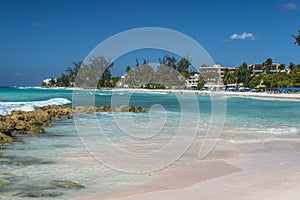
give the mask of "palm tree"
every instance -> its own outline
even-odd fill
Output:
[[[226,68],[224,69],[223,84],[225,85],[232,84],[236,82],[236,79],[233,73],[232,74],[228,68]]]
[[[284,70],[285,70],[285,64],[280,64],[278,67],[278,68],[280,71],[280,72]]]
[[[298,30],[298,36],[292,35],[292,36],[295,40],[295,42],[293,43],[298,44],[299,47],[300,45],[300,30]]]
[[[247,63],[243,62],[241,66],[237,67],[235,71],[236,81],[236,83],[243,83],[243,86],[247,87],[247,85],[248,87],[252,77],[251,76],[252,71],[251,68],[248,67]]]
[[[160,65],[166,65],[170,67],[171,67],[176,70],[177,69],[176,62],[177,64],[177,59],[173,56],[165,55],[162,60],[160,57],[159,60]]]
[[[296,65],[292,62],[289,63],[289,68],[291,72],[295,69]]]
[[[272,64],[273,62],[271,58],[269,58],[264,62],[263,61],[262,66],[264,73],[269,74],[271,70]]]

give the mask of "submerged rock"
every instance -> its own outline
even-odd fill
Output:
[[[12,136],[12,133],[16,124],[15,125],[15,121],[9,117],[5,116],[0,116],[0,133],[2,133],[6,135]]]
[[[11,189],[13,190],[2,191],[0,192],[0,196],[7,196],[11,197],[12,196],[16,196],[22,194],[22,190],[16,189]]]
[[[7,165],[24,166],[40,165],[45,164],[52,164],[55,162],[46,160],[33,157],[22,157],[6,156],[2,156],[0,160],[0,165]]]
[[[0,188],[6,186],[10,185],[12,183],[9,181],[4,179],[0,179]]]
[[[78,106],[73,108],[74,112],[84,113],[83,112],[89,113],[100,112],[101,110],[100,108],[93,106]]]
[[[55,184],[54,185],[58,187],[67,188],[84,188],[84,186],[78,183],[70,181],[57,181],[53,183]]]
[[[83,112],[87,113],[102,112],[148,112],[148,109],[139,107],[124,105],[121,106],[117,108],[110,106],[107,105],[99,107],[91,106],[78,106],[73,108],[73,111],[76,112],[83,113]]]
[[[14,137],[13,139],[11,136],[1,133],[0,134],[0,143],[10,143],[14,141]],[[2,149],[2,145],[1,148],[0,149]]]
[[[148,112],[148,109],[140,107],[128,106],[129,105],[124,105],[122,106],[121,106],[118,108],[120,112]]]
[[[63,195],[63,193],[59,192],[55,192],[41,191],[37,191],[35,192],[30,192],[25,195],[28,197],[36,197],[34,198],[43,197],[57,197]]]

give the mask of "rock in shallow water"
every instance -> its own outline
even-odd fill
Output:
[[[68,119],[73,112],[72,107],[52,106],[45,106],[36,110],[27,112],[19,110],[12,111],[10,115],[4,116],[0,116],[0,142],[5,143],[13,141],[13,134],[40,134],[45,133],[44,127],[48,127],[52,126],[52,119]]]
[[[119,107],[114,107],[105,105],[105,106],[98,107],[92,106],[78,106],[73,108],[74,112],[78,112],[80,113],[87,112],[85,113],[103,112],[148,112],[148,109],[140,107],[131,106],[125,105],[123,105]]]
[[[9,181],[4,179],[0,179],[0,188],[6,186],[10,185],[12,183]]]
[[[0,143],[10,143],[14,141],[14,137],[13,139],[11,136],[1,133],[0,134]],[[1,147],[0,149],[2,149]]]
[[[16,189],[11,189],[13,190],[2,191],[0,192],[0,196],[5,196],[9,197],[16,196],[22,194],[22,190]]]
[[[63,195],[63,193],[59,192],[55,192],[41,191],[37,191],[35,192],[30,192],[25,195],[28,197],[36,197],[34,198],[43,197],[57,197]]]
[[[40,134],[45,133],[44,127],[49,127],[53,125],[51,120],[58,119],[69,119],[74,112],[84,112],[88,113],[99,112],[148,112],[148,109],[134,106],[123,105],[117,108],[110,106],[103,106],[99,107],[91,106],[80,106],[73,108],[65,106],[45,106],[33,111],[28,112],[19,110],[12,111],[10,115],[4,116],[0,116],[0,143],[6,143],[14,141],[14,134]]]
[[[78,183],[70,181],[57,181],[53,183],[55,184],[54,185],[58,187],[67,188],[84,188],[84,186]]]

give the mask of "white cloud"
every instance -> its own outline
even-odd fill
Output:
[[[256,39],[253,33],[249,33],[245,32],[241,34],[236,34],[236,33],[231,35],[230,38],[230,40],[245,40],[247,39],[254,40]]]
[[[298,6],[296,4],[292,3],[286,3],[284,4],[278,4],[277,6],[282,9],[287,10],[298,10]]]

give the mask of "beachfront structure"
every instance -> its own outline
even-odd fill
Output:
[[[223,67],[219,64],[217,64],[213,66],[205,66],[199,67],[199,73],[216,73],[222,78],[224,77],[224,73],[225,69],[228,69],[230,73],[234,73],[235,72],[235,68]]]
[[[217,64],[216,65],[210,66],[202,66],[198,68],[199,72],[199,73],[204,79],[207,85],[213,85],[220,84],[221,80],[221,65]]]
[[[46,86],[52,86],[57,83],[57,79],[55,78],[47,78],[49,79],[44,79],[42,83],[44,83],[41,85]]]
[[[221,67],[220,75],[223,80],[225,69],[228,69],[229,71],[229,73],[234,73],[235,72],[235,68]]]
[[[263,69],[263,65],[261,64],[250,64],[252,65],[248,65],[250,66],[248,67],[252,69],[252,73],[251,76],[258,76],[266,73],[267,72]],[[270,68],[269,74],[273,74],[281,72],[282,73],[287,73],[289,72],[285,69],[281,70],[279,66],[282,64],[273,63]]]
[[[193,75],[189,77],[190,78],[186,80],[186,87],[191,88],[196,88],[200,80],[200,74],[197,73]]]
[[[216,64],[212,66],[202,66],[198,68],[199,72],[199,73],[203,78],[205,81],[205,82],[204,86],[210,90],[217,90],[224,87],[221,75],[222,71],[221,69],[222,69],[221,65],[217,64]]]
[[[222,69],[221,65],[217,64],[216,64],[212,66],[202,66],[198,68],[200,74],[211,73],[216,73],[220,75],[221,73],[221,67]]]

